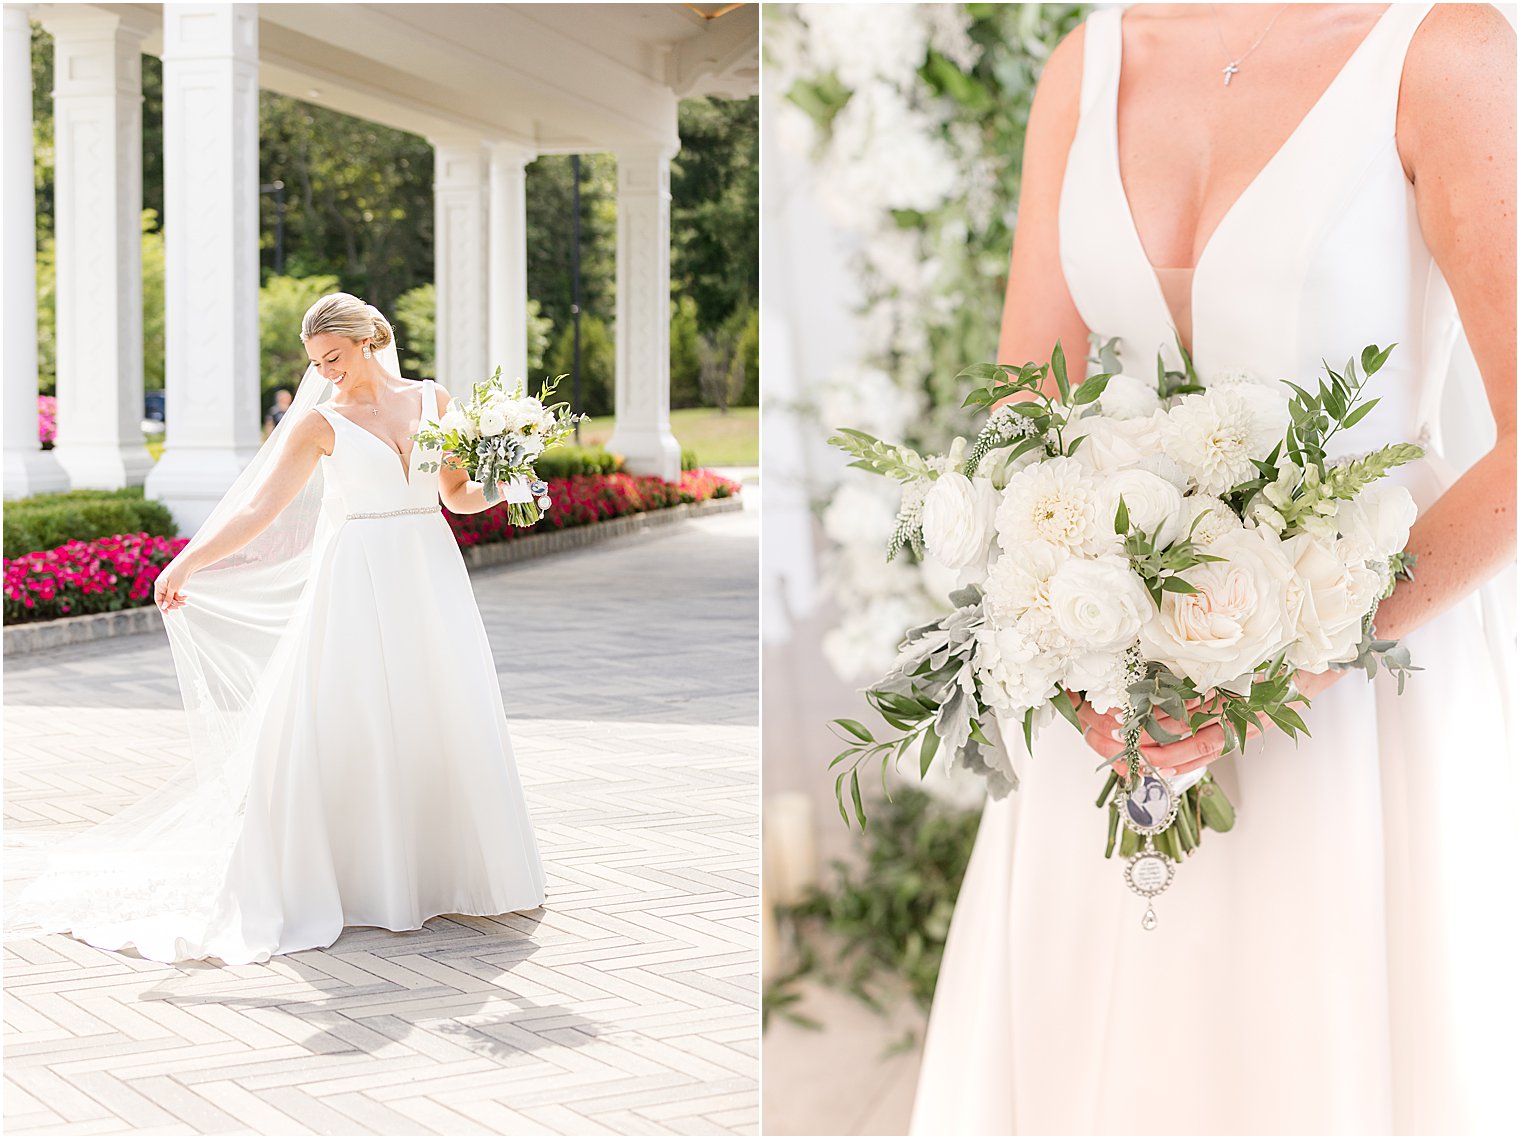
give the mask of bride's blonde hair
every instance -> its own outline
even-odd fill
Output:
[[[308,309],[303,318],[300,335],[303,342],[316,335],[328,334],[343,336],[357,343],[368,337],[377,351],[392,343],[393,335],[391,325],[378,309],[345,292],[337,292],[323,296]]]

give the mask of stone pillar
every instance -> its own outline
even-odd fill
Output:
[[[471,385],[490,376],[490,343],[486,171],[483,148],[478,140],[435,140],[435,272],[437,303],[436,324],[436,379],[453,395],[468,393]]]
[[[147,482],[147,492],[169,504],[184,535],[197,529],[261,444],[258,285],[258,103],[257,8],[256,4],[170,3],[164,6],[164,126],[166,353],[166,451]],[[294,342],[300,329],[285,330]]]
[[[141,484],[153,464],[143,439],[143,333],[141,243],[141,44],[149,29],[112,10],[59,5],[46,8],[45,26],[54,39],[56,315],[58,426],[55,454],[74,486],[108,489]]]
[[[676,149],[659,144],[619,149],[617,210],[615,427],[607,448],[625,456],[628,470],[674,480],[680,475],[680,448],[669,428],[670,216],[669,162]]]
[[[536,156],[532,151],[510,142],[490,143],[489,218],[489,365],[493,368],[499,364],[507,383],[521,377],[527,388],[534,391],[543,377],[527,376],[527,299],[525,166]]]
[[[41,449],[38,433],[38,385],[36,269],[36,228],[33,180],[31,48],[27,7],[7,4],[4,8],[4,250],[4,452],[3,489],[6,500],[67,489],[68,478],[52,452]]]

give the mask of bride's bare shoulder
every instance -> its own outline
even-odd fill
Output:
[[[289,425],[291,441],[296,448],[308,448],[314,446],[325,454],[331,454],[335,440],[335,433],[332,423],[315,407],[310,407],[296,417]]]
[[[1415,177],[1424,158],[1446,162],[1450,146],[1458,144],[1489,147],[1506,137],[1513,148],[1516,81],[1516,40],[1514,28],[1494,6],[1485,4],[1442,3],[1434,5],[1414,34],[1405,59],[1398,106],[1398,142],[1407,172]],[[1463,131],[1451,131],[1452,123],[1464,123]]]

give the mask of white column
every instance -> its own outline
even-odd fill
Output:
[[[147,493],[168,503],[184,534],[197,528],[256,451],[261,438],[259,362],[257,6],[253,4],[171,3],[164,6],[164,123],[166,354],[166,451],[147,482]],[[290,328],[287,333],[295,342],[300,329]]]
[[[535,382],[543,378],[527,376],[527,298],[525,165],[536,157],[533,151],[513,143],[497,142],[489,144],[489,365],[502,367],[503,376],[509,383],[520,376],[528,388],[536,391]]]
[[[38,366],[36,328],[36,230],[33,181],[31,49],[27,7],[7,4],[4,8],[4,298],[4,338],[3,377],[4,451],[3,490],[7,499],[66,489],[69,481],[52,452],[42,450],[38,435]]]
[[[437,295],[436,332],[437,380],[452,393],[468,392],[470,384],[489,377],[490,333],[486,193],[487,187],[483,148],[478,140],[435,141],[435,275]]]
[[[607,448],[625,456],[629,470],[675,480],[680,475],[680,448],[669,428],[670,228],[669,162],[676,148],[652,145],[619,149],[617,210],[615,427]]]
[[[55,453],[74,486],[110,489],[141,484],[153,464],[143,440],[143,331],[141,251],[141,43],[148,30],[117,13],[90,6],[48,7],[43,22],[54,39],[55,233],[58,430]]]

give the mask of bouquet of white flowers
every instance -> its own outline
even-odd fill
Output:
[[[1028,749],[1039,726],[1057,713],[1081,729],[1074,697],[1122,719],[1123,745],[1098,770],[1113,766],[1097,802],[1108,809],[1108,857],[1118,844],[1131,888],[1148,899],[1167,887],[1177,862],[1198,847],[1203,829],[1229,830],[1235,812],[1205,768],[1167,780],[1138,749],[1142,731],[1161,743],[1177,740],[1156,719],[1158,711],[1194,731],[1217,722],[1230,752],[1270,721],[1291,736],[1306,732],[1294,672],[1384,665],[1402,682],[1412,667],[1405,649],[1373,635],[1373,613],[1415,559],[1403,551],[1416,508],[1406,489],[1378,481],[1393,468],[1423,455],[1415,444],[1392,444],[1356,459],[1328,460],[1325,445],[1375,406],[1362,392],[1393,350],[1371,347],[1311,391],[1292,383],[1266,384],[1238,372],[1203,387],[1184,351],[1181,373],[1158,366],[1154,382],[1121,373],[1112,341],[1098,348],[1101,373],[1073,386],[1059,344],[1048,364],[974,365],[960,375],[983,382],[964,405],[995,409],[969,447],[959,438],[946,456],[926,456],[846,428],[830,439],[861,467],[900,480],[905,490],[887,558],[907,548],[961,572],[948,615],[907,631],[894,669],[865,693],[894,733],[881,738],[857,720],[834,721],[848,745],[833,761],[841,815],[866,826],[859,769],[875,758],[886,768],[913,750],[923,775],[937,754],[986,777],[994,798],[1018,787],[1008,751],[995,746],[997,723],[1020,725]]]
[[[568,402],[547,403],[564,375],[544,382],[537,397],[525,395],[521,379],[508,392],[498,367],[488,380],[474,384],[469,397],[454,397],[438,422],[427,422],[413,437],[419,445],[446,452],[447,465],[465,471],[469,479],[482,485],[487,503],[494,503],[504,495],[499,484],[506,484],[505,496],[511,524],[519,527],[535,524],[551,504],[546,483],[538,479],[533,465],[539,454],[570,436],[582,415],[570,412]],[[436,470],[437,461],[421,464],[421,470]]]

